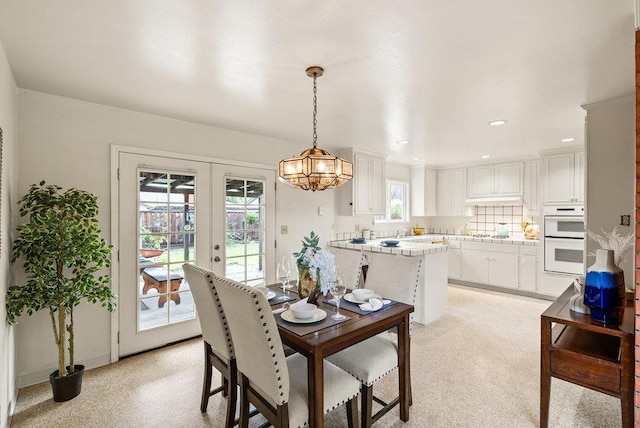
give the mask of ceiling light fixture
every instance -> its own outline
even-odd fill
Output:
[[[489,125],[494,126],[500,126],[506,124],[506,120],[495,120],[490,122],[489,121]]]
[[[412,160],[417,161],[421,160],[421,158],[419,157],[413,157]]]
[[[298,156],[283,159],[279,164],[279,180],[295,188],[314,191],[336,188],[352,179],[353,175],[353,164],[349,161],[330,155],[327,151],[317,148],[317,88],[316,79],[324,74],[324,69],[316,65],[306,69],[306,75],[313,78],[313,148],[305,150]]]
[[[575,141],[575,138],[573,137],[568,137],[570,138],[566,138],[559,140],[564,143],[571,142]]]
[[[490,155],[486,154],[488,155],[483,155],[482,154],[481,159],[488,159],[492,156]]]
[[[402,145],[406,145],[410,142],[407,140],[401,140],[396,142],[398,143],[396,144]]]

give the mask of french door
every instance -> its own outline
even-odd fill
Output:
[[[217,274],[251,285],[264,284],[272,273],[269,266],[273,266],[275,255],[274,170],[231,166],[214,163],[120,152],[118,156],[119,179],[118,184],[118,315],[118,355],[123,356],[150,349],[200,334],[200,326],[193,298],[182,269],[182,264],[191,263],[211,269]]]

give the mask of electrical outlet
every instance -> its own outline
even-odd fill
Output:
[[[625,226],[630,226],[630,215],[621,215],[620,218],[620,225]]]
[[[288,226],[284,225],[282,226],[281,227],[281,234],[288,234]]]
[[[356,232],[360,231],[360,225],[356,224],[355,226],[355,230]]]

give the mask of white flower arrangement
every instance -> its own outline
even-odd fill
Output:
[[[599,244],[601,249],[612,250],[614,251],[614,263],[619,266],[627,258],[629,250],[633,247],[634,237],[633,232],[625,236],[618,233],[616,225],[610,234],[601,229],[603,234],[601,235],[589,230],[587,232],[588,236]],[[596,255],[596,251],[592,251],[589,255]]]
[[[297,259],[298,266],[307,267],[312,280],[318,284],[318,277],[321,291],[325,296],[329,291],[336,275],[336,267],[335,256],[327,250],[321,249],[318,245],[319,237],[312,231],[309,237],[305,237],[303,241],[303,246],[300,252],[293,254]]]

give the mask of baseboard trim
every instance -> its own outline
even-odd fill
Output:
[[[57,367],[52,367],[38,371],[20,375],[18,375],[17,380],[18,389],[44,382],[49,380],[49,375],[57,369]],[[107,365],[111,363],[110,357],[110,353],[109,353],[89,359],[85,359],[74,362],[77,364],[82,364],[85,366],[85,370],[91,369]],[[16,396],[17,398],[17,391]]]
[[[546,295],[538,293],[508,288],[470,282],[459,280],[450,279],[447,281],[451,284],[483,289],[487,290],[500,292],[517,295],[552,301],[556,301],[557,296]]]

